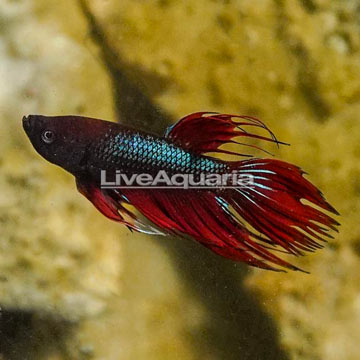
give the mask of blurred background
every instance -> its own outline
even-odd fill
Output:
[[[75,359],[114,360],[194,360],[251,360],[356,360],[360,352],[360,241],[359,215],[360,201],[360,6],[357,0],[72,0],[0,0],[0,360],[61,360]],[[281,140],[293,145],[277,150],[276,157],[301,165],[342,215],[340,232],[322,251],[291,261],[312,273],[274,273],[254,269],[220,258],[198,244],[170,237],[158,238],[135,234],[103,217],[76,191],[73,177],[37,156],[22,129],[21,120],[24,114],[79,114],[122,122],[160,133],[170,124],[186,114],[204,110],[218,111],[256,116],[263,120]]]

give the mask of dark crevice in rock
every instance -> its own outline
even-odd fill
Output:
[[[276,0],[279,16],[277,35],[294,57],[294,66],[296,67],[298,88],[309,108],[319,122],[323,122],[331,116],[331,108],[329,103],[321,95],[320,84],[316,72],[316,63],[310,56],[306,48],[299,39],[290,34],[288,30],[288,26],[289,20],[285,13],[283,0]]]
[[[250,270],[245,266],[231,262],[208,251],[198,244],[178,238],[167,237],[163,239],[157,239],[170,254],[190,292],[205,305],[209,322],[195,333],[189,335],[189,341],[193,343],[194,351],[199,352],[199,358],[205,358],[207,353],[211,358],[225,360],[237,359],[248,360],[258,359],[277,360],[285,360],[290,359],[279,344],[278,331],[273,320],[263,309],[256,298],[249,291],[243,283],[243,279]],[[113,81],[116,106],[123,122],[159,132],[170,124],[169,117],[164,115],[124,74],[119,63],[119,57],[106,40],[106,35],[84,0],[80,0],[81,6],[87,20],[94,40],[101,50],[103,61]],[[121,99],[120,94],[128,93],[127,100]],[[136,107],[136,121],[130,116]]]
[[[299,43],[294,47],[294,52],[297,56],[299,60],[298,79],[299,89],[303,95],[309,106],[319,121],[323,121],[330,117],[331,113],[330,107],[326,100],[322,97],[319,88],[319,82],[316,76],[315,71],[316,73],[315,67],[311,60],[309,55],[305,48]]]
[[[189,334],[189,340],[199,353],[199,358],[206,358],[206,354],[211,355],[212,358],[220,360],[252,360],[256,359],[277,360],[289,360],[289,357],[279,342],[279,331],[275,323],[259,302],[256,296],[247,289],[243,282],[252,270],[249,266],[240,263],[236,263],[216,255],[195,242],[177,238],[160,238],[160,242],[172,256],[186,285],[191,293],[202,302],[207,312],[207,323],[194,333]]]
[[[313,0],[300,0],[303,6],[309,13],[313,13],[317,11],[318,9],[318,7],[315,1]]]
[[[150,87],[154,90],[157,88],[159,92],[168,86],[167,81],[138,67],[127,64],[115,50],[111,47],[106,34],[98,22],[95,18],[85,0],[78,0],[85,17],[88,22],[90,34],[95,44],[99,46],[101,59],[110,76],[113,87],[115,108],[119,122],[128,125],[136,127],[140,127],[149,131],[162,134],[167,125],[171,122],[170,116],[163,110],[156,106],[148,96],[144,92],[144,81],[149,80],[158,85]],[[136,74],[130,78],[129,73]],[[142,74],[146,79],[142,76],[141,80],[139,80]]]
[[[72,333],[74,325],[61,319],[40,315],[36,312],[13,310],[3,310],[0,314],[0,359],[9,360],[34,360],[47,359],[50,355],[59,354],[65,359],[71,359],[70,351],[66,345],[67,340]]]

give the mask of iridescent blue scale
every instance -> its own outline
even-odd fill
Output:
[[[96,147],[94,152],[97,156],[99,160],[105,160],[116,166],[120,169],[131,168],[140,171],[145,170],[157,170],[161,169],[173,172],[183,172],[196,174],[206,172],[218,173],[222,172],[227,168],[224,163],[202,156],[194,154],[168,141],[164,138],[160,138],[150,135],[144,135],[137,133],[126,132],[117,134],[118,135],[108,134]]]

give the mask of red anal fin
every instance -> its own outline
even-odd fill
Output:
[[[337,214],[336,210],[326,201],[319,190],[303,177],[303,172],[298,167],[278,160],[260,159],[254,159],[230,163],[233,169],[242,174],[252,175],[253,183],[247,187],[225,188],[220,191],[206,190],[197,191],[193,189],[181,190],[154,189],[150,191],[141,189],[131,190],[124,190],[124,194],[138,210],[160,228],[184,236],[189,236],[216,253],[232,260],[241,261],[260,268],[275,270],[287,269],[302,270],[273,254],[278,250],[297,256],[302,255],[307,251],[312,252],[322,247],[327,238],[331,237],[330,230],[336,230],[339,223],[325,212]],[[304,204],[301,199],[306,199],[309,204]]]
[[[183,236],[189,236],[219,255],[237,261],[243,261],[253,266],[269,270],[280,271],[284,268],[294,270],[300,269],[274,255],[265,246],[253,240],[254,236],[244,225],[237,221],[223,209],[214,193],[207,191],[181,190],[155,190],[151,191],[139,189],[135,190],[125,190],[126,197],[137,209],[159,227]]]

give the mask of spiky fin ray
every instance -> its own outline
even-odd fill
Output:
[[[186,148],[196,153],[201,154],[212,152],[242,156],[248,157],[252,155],[221,149],[220,146],[231,143],[254,148],[268,153],[267,151],[255,145],[245,143],[234,140],[237,137],[244,137],[257,139],[274,143],[278,145],[286,143],[278,141],[272,131],[262,122],[258,119],[253,117],[227,114],[223,114],[212,112],[197,112],[184,117],[175,124],[169,127],[165,135],[168,138]],[[263,129],[267,134],[267,136],[262,136],[246,130],[246,128],[252,129],[257,128]]]
[[[156,225],[169,231],[185,237],[189,236],[220,255],[233,260],[245,262],[253,266],[270,270],[281,271],[281,268],[296,270],[300,269],[276,256],[265,246],[257,241],[262,238],[253,235],[246,227],[227,214],[217,200],[215,194],[209,191],[179,190],[174,191],[164,190],[155,190],[151,192],[137,190],[125,190],[126,195],[135,207]],[[196,203],[193,202],[196,195]]]

